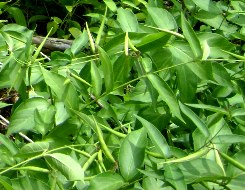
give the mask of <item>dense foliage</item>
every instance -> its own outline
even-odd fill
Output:
[[[1,15],[0,44],[0,189],[28,190],[37,189],[48,190],[71,189],[76,190],[139,189],[150,190],[155,189],[170,190],[174,189],[181,190],[223,189],[242,190],[245,185],[245,152],[244,148],[245,138],[245,77],[244,63],[245,15],[245,3],[241,0],[214,1],[210,0],[190,0],[178,1],[146,0],[120,1],[106,0],[100,1],[92,0],[88,1],[46,0],[41,2],[28,0],[12,2],[0,2]],[[50,55],[42,54],[42,48],[48,36],[74,40],[70,48],[63,51],[52,51]],[[42,35],[46,36],[42,44],[38,46],[32,44],[33,35]]]

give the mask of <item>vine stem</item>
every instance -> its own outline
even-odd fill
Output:
[[[1,175],[13,169],[22,165],[31,161],[35,159],[41,158],[41,157],[45,156],[45,154],[46,152],[41,153],[43,154],[38,155],[23,161],[19,163],[4,170],[0,172],[0,176]]]

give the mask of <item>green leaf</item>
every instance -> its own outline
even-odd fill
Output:
[[[42,98],[36,97],[38,98],[33,98],[29,99],[24,102],[15,110],[10,119],[10,123],[7,134],[8,133],[9,134],[25,131],[31,130],[35,128],[36,124],[34,118],[34,114],[37,109],[39,112],[43,112],[48,109],[49,105],[48,101]]]
[[[190,118],[193,123],[197,126],[201,133],[203,133],[203,135],[207,138],[208,138],[210,134],[208,129],[204,122],[190,109],[186,106],[180,102],[179,103],[180,107],[182,112],[189,118]]]
[[[16,7],[9,7],[6,9],[9,14],[14,18],[16,23],[23,26],[27,26],[25,17],[21,9],[20,9]]]
[[[22,157],[26,157],[26,158],[38,155],[43,153],[49,149],[49,143],[47,142],[35,142],[33,143],[29,143],[23,146],[18,153],[17,156]]]
[[[212,143],[219,144],[226,144],[241,143],[245,143],[245,140],[244,135],[239,135],[234,134],[230,135],[219,135],[215,136],[212,140]]]
[[[165,9],[154,7],[147,7],[147,9],[148,13],[155,24],[158,28],[163,29],[172,30],[176,31],[177,29],[177,24],[172,14],[171,14]]]
[[[113,67],[109,57],[107,54],[102,48],[98,47],[99,51],[99,56],[101,61],[102,67],[103,72],[104,76],[106,91],[106,92],[110,92],[113,88],[113,81],[114,83],[113,74]]]
[[[17,178],[11,180],[13,189],[24,190],[43,189],[41,190],[49,190],[52,188],[49,185],[49,183],[45,183],[43,180],[32,177],[30,177],[26,175],[26,176],[21,177]]]
[[[146,143],[146,132],[144,128],[141,129],[136,131],[131,132],[126,138],[125,137],[120,148],[119,155],[119,162],[120,170],[121,174],[126,181],[129,181],[134,179],[139,173],[140,172],[136,169],[140,169],[142,166],[144,159]]]
[[[49,164],[50,164],[63,174],[68,180],[75,181],[83,181],[84,177],[84,172],[81,167],[79,163],[70,156],[64,154],[58,153],[54,153],[52,154],[48,154],[44,157],[48,160]]]
[[[53,127],[55,119],[55,115],[56,111],[54,106],[50,105],[46,110],[41,111],[35,110],[34,115],[34,119],[36,124],[35,127],[36,130],[43,135],[44,135]]]
[[[71,47],[71,51],[73,55],[75,55],[79,53],[84,49],[87,44],[89,40],[88,34],[85,29],[82,34],[74,40]]]
[[[185,177],[185,182],[188,183],[192,183],[198,180],[201,181],[206,180],[210,179],[208,180],[222,179],[223,177],[223,172],[219,165],[214,161],[208,159],[201,158],[187,162],[184,162],[178,165],[180,169]]]
[[[160,96],[162,100],[166,102],[166,103],[169,107],[172,113],[181,120],[183,120],[181,115],[180,112],[179,106],[174,94],[172,90],[167,84],[166,82],[156,75],[152,74],[147,75],[147,76],[150,81],[155,89],[156,89]]]
[[[144,36],[139,36],[138,40],[137,38],[137,44],[136,42],[135,47],[141,51],[142,53],[152,51],[155,49],[159,49],[160,48],[165,44],[167,43],[170,38],[170,35],[163,32],[158,32],[160,33],[156,33],[148,34]]]
[[[222,50],[231,51],[234,47],[235,49],[234,44],[230,43],[227,38],[226,38],[219,34],[215,33],[203,32],[199,32],[197,35],[198,38],[201,44],[204,46],[205,41],[206,42],[210,50],[209,58],[218,58],[222,57],[224,58],[228,58],[229,55]]]
[[[194,100],[197,88],[197,78],[195,74],[189,68],[185,66],[180,66],[176,68],[177,72],[178,89],[179,89],[180,96],[180,100],[183,102],[191,102]]]
[[[194,54],[195,58],[201,58],[202,56],[202,51],[201,46],[196,34],[195,33],[193,29],[186,19],[183,13],[181,13],[181,24],[183,32],[183,33],[191,48]]]
[[[133,13],[132,11],[126,9],[120,8],[116,11],[118,12],[118,16],[117,19],[121,27],[121,29],[125,32],[137,32],[138,30],[138,22],[136,17]]]
[[[214,29],[219,29],[225,31],[225,32],[234,33],[237,29],[237,27],[233,25],[229,24],[228,23],[225,18],[222,14],[216,14],[201,10],[195,16],[196,19],[200,20],[200,21],[205,23],[210,26],[216,28]]]
[[[172,184],[175,188],[177,190],[187,190],[187,185],[184,180],[184,176],[182,172],[177,166],[173,165],[167,165],[165,168],[164,176],[165,176],[166,181],[167,181]]]
[[[146,120],[140,117],[135,115],[135,116],[142,124],[146,129],[149,136],[152,142],[158,151],[163,157],[167,158],[171,156],[170,149],[165,138],[164,137],[161,133],[156,127]]]
[[[51,89],[60,101],[63,101],[67,107],[76,110],[78,109],[78,102],[79,100],[76,89],[75,88],[71,82],[70,79],[66,79],[66,78],[54,72],[51,72],[41,67],[41,69],[44,79],[46,83]]]
[[[91,85],[93,86],[93,90],[95,97],[99,97],[101,93],[102,87],[102,78],[101,78],[99,70],[95,63],[92,60],[91,63],[91,77],[92,83]]]
[[[202,9],[208,12],[216,14],[220,14],[223,12],[214,4],[216,3],[211,0],[204,0],[206,1],[200,0],[192,0],[194,3]]]
[[[6,189],[4,190],[14,190],[11,183],[10,179],[8,179],[8,178],[4,176],[0,176],[0,182],[1,186],[0,187],[2,186]]]
[[[12,155],[14,155],[18,152],[18,148],[17,147],[14,143],[13,141],[12,141],[8,138],[2,134],[0,134],[0,144],[3,145],[10,151]]]
[[[97,189],[104,190],[109,190],[107,189],[113,190],[117,190],[121,188],[124,184],[125,183],[123,179],[119,174],[110,172],[106,172],[99,174],[92,179],[88,188],[88,190],[99,190]]]
[[[65,78],[62,76],[58,74],[47,70],[42,67],[41,68],[44,79],[46,83],[52,90],[55,94],[60,100],[62,99],[62,95],[64,91],[64,87],[62,86],[64,86]]]
[[[106,5],[111,11],[116,12],[117,8],[117,7],[114,1],[112,0],[102,0],[104,1]]]
[[[195,59],[192,51],[188,43],[178,41],[171,44],[168,48],[171,52],[173,57],[173,60],[174,64],[179,65],[177,64],[182,64],[187,63],[185,64],[198,78],[206,80],[211,80],[213,79],[212,72],[212,65],[208,63],[202,64],[198,62],[194,61],[194,59]]]

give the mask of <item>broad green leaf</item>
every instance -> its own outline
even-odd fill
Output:
[[[90,182],[90,184],[88,188],[88,190],[99,190],[97,189],[104,190],[117,190],[125,184],[124,180],[119,174],[110,172],[105,172],[100,174],[99,174],[93,178]]]
[[[83,50],[87,44],[89,39],[88,35],[85,29],[82,34],[74,40],[72,45],[71,47],[71,51],[73,55],[75,55],[81,52],[81,50]]]
[[[44,79],[46,83],[52,90],[58,98],[58,99],[62,100],[62,96],[64,91],[64,86],[65,78],[62,76],[54,72],[49,71],[45,69],[42,66],[41,69]]]
[[[233,134],[231,135],[219,135],[215,136],[212,140],[212,143],[223,144],[221,143],[226,144],[241,143],[245,143],[245,139],[243,135],[239,135]]]
[[[177,166],[173,165],[167,165],[165,168],[164,177],[165,175],[165,180],[172,184],[174,186],[176,190],[187,190],[187,185],[184,180],[184,176],[182,172]]]
[[[122,7],[117,10],[118,14],[118,15],[117,19],[120,25],[122,30],[125,32],[137,32],[138,30],[138,22],[136,17],[132,11],[125,9],[123,9]]]
[[[51,105],[45,110],[41,111],[35,110],[34,114],[35,128],[37,131],[43,135],[44,135],[54,126],[55,116],[56,110],[55,112],[55,107],[52,105]]]
[[[91,61],[91,78],[92,82],[93,90],[95,97],[99,97],[101,93],[102,87],[102,78],[101,78],[99,70],[95,63],[96,62]]]
[[[135,61],[135,66],[137,70],[138,74],[138,76],[142,76],[146,74],[147,73],[151,72],[152,68],[152,63],[151,59],[147,58],[142,58],[140,62],[138,61],[140,60]],[[146,85],[147,89],[150,94],[153,106],[156,107],[157,102],[158,94],[157,90],[153,87],[152,83],[150,82],[148,78],[142,78],[142,79]]]
[[[202,10],[195,15],[196,20],[197,19],[200,20],[200,21],[205,23],[210,26],[216,28],[214,29],[219,29],[225,31],[225,32],[234,33],[236,31],[237,27],[233,25],[229,24],[228,23],[225,18],[222,14],[216,14],[212,13]]]
[[[206,121],[210,134],[209,139],[211,140],[217,136],[222,135],[231,135],[232,133],[230,127],[227,123],[225,119],[223,118],[223,114],[217,113],[215,113],[209,116],[208,115],[207,122]],[[192,134],[193,139],[194,143],[194,150],[198,150],[207,144],[207,141],[205,137],[200,131],[197,127],[196,129]],[[216,149],[219,150],[226,152],[228,149],[230,145],[230,144],[223,143],[221,144],[215,144]],[[211,151],[209,155],[206,156],[212,156],[210,157],[214,158]]]
[[[146,36],[139,37],[139,39],[136,39],[137,43],[136,42],[135,47],[141,51],[141,52],[145,52],[152,51],[155,49],[161,48],[164,44],[166,44],[170,38],[170,35],[167,34],[163,32],[158,32],[160,33],[155,33],[144,35]]]
[[[143,178],[142,186],[144,190],[150,190],[154,189],[155,190],[159,190],[163,189],[163,185],[165,189],[166,189],[170,188],[168,189],[172,190],[173,188],[169,186],[166,187],[165,182],[162,182],[164,181],[153,177],[147,177]]]
[[[183,113],[184,114],[189,118],[190,118],[193,123],[197,126],[200,131],[204,136],[204,137],[208,138],[210,134],[208,129],[204,122],[190,109],[186,106],[180,102],[179,101],[180,108]]]
[[[76,89],[72,83],[70,79],[68,79],[63,83],[66,85],[62,86],[65,88],[63,88],[64,92],[62,96],[62,99],[60,100],[63,100],[66,106],[66,107],[76,110],[80,109],[79,108],[79,99],[78,94],[76,90]]]
[[[243,108],[237,108],[239,109],[232,110],[231,112],[232,118],[233,116],[235,120],[242,125],[245,125],[245,109]]]
[[[51,89],[57,97],[59,101],[63,101],[67,107],[76,110],[78,109],[78,102],[79,100],[77,92],[75,88],[71,82],[70,79],[66,79],[66,78],[54,72],[49,71],[41,67],[41,69],[44,79],[46,83]]]
[[[140,117],[135,115],[135,116],[142,124],[146,129],[149,136],[152,142],[158,151],[163,157],[167,158],[171,156],[170,148],[169,147],[165,138],[161,133],[156,127],[146,120]]]
[[[203,180],[208,180],[222,179],[223,177],[223,172],[219,165],[214,161],[208,159],[201,158],[187,162],[184,162],[180,164],[178,164],[179,167],[185,177],[185,182],[188,183],[192,183],[198,180],[202,181]]]
[[[79,163],[70,156],[60,153],[55,153],[51,154],[48,154],[44,157],[48,160],[49,164],[50,164],[63,174],[68,180],[75,181],[83,181],[84,177],[84,172],[81,167]]]
[[[233,23],[244,27],[245,26],[245,22],[244,21],[245,17],[244,13],[238,14],[240,13],[232,13],[230,14],[226,17],[228,21],[232,22]]]
[[[216,6],[215,2],[214,2],[211,0],[204,0],[206,1],[200,0],[192,0],[197,6],[206,11],[209,12],[216,14],[220,14],[223,12]]]
[[[210,47],[209,47],[207,42],[205,39],[202,45],[203,53],[202,60],[207,60],[210,54]]]
[[[212,72],[212,65],[209,63],[202,64],[199,62],[194,61],[195,59],[192,51],[188,43],[177,41],[173,43],[167,48],[171,51],[173,58],[173,63],[177,65],[187,63],[185,64],[198,78],[206,80],[211,80],[213,79]]]
[[[126,181],[129,181],[134,179],[139,173],[140,172],[136,169],[140,169],[142,166],[144,159],[146,143],[146,132],[144,128],[141,129],[136,131],[134,131],[127,135],[124,139],[120,148],[119,155],[119,165],[121,174]]]
[[[0,176],[0,188],[1,186],[5,188],[5,190],[14,190],[11,183],[10,179],[4,176]]]
[[[27,26],[25,17],[21,9],[11,6],[13,7],[9,7],[7,8],[7,12],[14,18],[16,23],[23,26]]]
[[[106,92],[110,92],[113,88],[113,81],[114,83],[113,74],[113,69],[112,62],[110,60],[109,56],[107,54],[102,48],[98,47],[99,51],[99,56],[101,61],[102,67],[103,72],[104,76],[106,91]]]
[[[217,64],[212,64],[212,72],[214,80],[217,81],[220,86],[224,86],[226,87],[233,88],[233,84],[232,84],[230,75],[227,71],[223,65],[219,64],[215,63]]]
[[[116,12],[117,8],[117,7],[114,1],[112,0],[102,0],[104,1],[106,5],[111,11]]]
[[[231,178],[231,182],[230,180],[229,183],[227,185],[228,188],[236,190],[243,190],[245,185],[245,179],[244,181],[245,176],[244,172],[243,174],[237,175]]]
[[[48,64],[52,65],[53,66],[63,66],[68,65],[71,61],[71,56],[62,52],[56,51],[55,51],[51,53],[51,60]]]
[[[166,82],[156,75],[152,74],[147,75],[147,76],[150,81],[155,89],[156,89],[159,94],[161,99],[166,102],[166,103],[169,107],[174,116],[175,116],[181,120],[183,120],[181,115],[180,112],[179,106],[177,101],[175,95],[172,90],[167,84]]]
[[[153,21],[157,27],[163,29],[172,30],[176,31],[177,27],[177,24],[172,14],[171,14],[165,9],[154,7],[147,7],[147,9],[148,13]]]
[[[43,153],[49,149],[49,143],[47,142],[36,142],[32,143],[29,143],[23,146],[18,153],[17,156],[22,157],[27,157],[27,158],[29,157],[38,155]]]
[[[234,47],[235,49],[234,44],[228,41],[228,39],[219,34],[215,33],[203,32],[198,32],[197,36],[199,40],[203,47],[206,42],[210,50],[209,57],[212,58],[219,58],[223,57],[224,58],[228,58],[229,55],[222,50],[231,51]]]
[[[2,134],[0,134],[0,145],[4,145],[11,153],[13,155],[14,155],[18,152],[18,148],[17,147],[14,143],[13,141],[12,141],[8,138]]]
[[[9,134],[25,131],[32,130],[35,128],[36,124],[34,118],[34,114],[36,109],[37,110],[40,112],[47,110],[50,104],[49,105],[48,101],[42,98],[36,97],[38,98],[33,98],[29,99],[24,102],[15,110],[10,119],[10,123],[7,134],[8,133]]]
[[[197,88],[197,80],[198,80],[196,76],[188,67],[184,66],[180,66],[176,68],[177,72],[178,89],[180,94],[180,100],[183,102],[188,103],[186,102],[191,102],[194,100]]]
[[[118,84],[123,84],[125,82],[129,75],[132,65],[132,58],[129,56],[125,56],[127,55],[123,54],[121,55],[120,55],[113,65],[114,82]]]
[[[181,15],[181,24],[183,32],[184,35],[186,39],[190,45],[191,48],[195,56],[195,58],[201,58],[202,56],[202,51],[201,46],[196,34],[195,33],[193,29],[186,19],[183,13]]]
[[[43,180],[25,175],[25,176],[17,178],[15,178],[11,180],[13,189],[16,190],[16,189],[21,190],[31,190],[36,189],[49,190],[52,188],[49,185],[49,183],[45,183]]]

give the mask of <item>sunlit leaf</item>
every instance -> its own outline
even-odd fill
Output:
[[[181,24],[183,32],[184,35],[186,39],[190,45],[191,48],[196,58],[201,58],[202,56],[202,51],[199,40],[198,39],[193,29],[186,19],[183,13],[181,15]]]
[[[48,101],[42,98],[31,98],[21,104],[14,112],[10,119],[10,124],[8,130],[8,134],[31,130],[35,127],[36,124],[34,118],[35,111],[38,110],[39,112],[47,110],[50,104],[49,105]]]
[[[59,153],[52,153],[54,154],[49,154],[45,157],[48,161],[53,166],[65,176],[68,180],[75,181],[80,180],[78,181],[83,181],[84,177],[84,172],[78,162],[71,157],[67,155]]]
[[[118,19],[117,17],[119,24],[120,22],[121,27],[124,32],[137,32],[138,30],[138,22],[136,16],[129,10],[121,8],[120,8],[117,10],[118,14]]]

